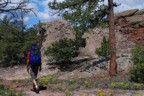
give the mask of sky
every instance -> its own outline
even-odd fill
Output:
[[[54,0],[28,0],[31,2],[28,5],[29,8],[33,8],[33,9],[37,15],[36,17],[32,12],[27,15],[24,17],[24,21],[27,26],[28,27],[32,26],[34,24],[38,23],[39,21],[42,22],[49,22],[55,20],[60,19],[60,18],[57,14],[52,16],[52,12],[54,12],[48,7],[48,3]],[[121,5],[117,7],[114,8],[114,12],[117,13],[125,10],[134,9],[143,9],[144,7],[144,0],[112,0],[115,2],[119,4],[121,3]],[[107,4],[108,0],[105,0],[104,3],[105,4]],[[65,1],[63,0],[56,0],[59,2]],[[14,1],[18,1],[20,0],[16,0]]]

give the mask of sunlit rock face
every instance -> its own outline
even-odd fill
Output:
[[[117,56],[120,58],[117,58],[117,67],[119,72],[123,71],[128,72],[128,69],[133,63],[131,59],[131,50],[136,44],[140,44],[144,45],[144,9],[138,10],[140,9],[132,9],[134,10],[129,10],[125,11],[115,14],[115,19],[114,17],[115,23],[116,41],[116,50]],[[43,23],[42,26],[46,31],[45,36],[45,38],[42,43],[42,47],[41,49],[43,53],[47,48],[47,47],[51,45],[51,43],[57,40],[61,39],[65,37],[70,38],[75,38],[74,31],[73,29],[67,21],[63,20],[57,20],[51,22]],[[79,53],[80,51],[79,57],[83,58],[87,57],[92,58],[90,57],[98,58],[99,61],[99,58],[95,52],[96,50],[97,47],[98,49],[101,45],[101,43],[103,36],[104,36],[108,38],[109,36],[109,31],[108,27],[106,28],[97,28],[89,29],[88,31],[84,33],[83,38],[87,39],[86,40],[86,45],[84,48],[80,48]],[[106,66],[107,69],[108,67],[109,61],[106,61],[99,64],[102,65]],[[48,62],[47,57],[43,55],[43,63],[46,62],[44,63]]]
[[[134,10],[129,10],[122,12],[119,13],[115,15],[115,23],[118,27],[119,25],[120,32],[124,34],[127,34],[128,35],[128,39],[134,42],[135,43],[144,45],[144,9],[139,10],[137,9],[132,9]]]

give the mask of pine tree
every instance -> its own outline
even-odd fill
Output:
[[[30,12],[32,12],[36,15],[32,8],[28,8],[27,6],[29,2],[29,0],[21,0],[17,1],[13,0],[0,0],[0,13],[9,13],[16,17],[17,16],[17,12],[18,14],[20,10],[27,13]]]
[[[113,5],[113,0],[108,0],[108,6],[99,3],[105,1],[103,0],[65,0],[62,2],[58,2],[55,0],[52,2],[51,2],[48,4],[50,8],[56,10],[57,12],[61,12],[60,14],[62,13],[63,18],[70,22],[74,27],[74,28],[78,33],[81,32],[81,35],[80,35],[81,37],[83,33],[90,28],[92,28],[96,27],[99,23],[100,22],[105,21],[106,14],[107,15],[109,16],[109,30],[110,36],[109,40],[110,50],[110,67],[109,74],[113,76],[114,75],[116,74],[116,47],[114,27],[113,14],[113,9],[114,3]],[[108,12],[110,14],[107,14]]]
[[[116,57],[116,40],[114,28],[115,28],[114,25],[114,16],[113,7],[116,6],[118,6],[114,4],[113,1],[114,0],[108,0],[109,12],[108,16],[109,22],[109,40],[110,54],[110,60],[109,69],[109,73],[111,76],[115,76],[117,74],[117,70]]]
[[[39,41],[38,29],[34,26],[30,28],[26,28],[28,29],[23,32],[23,30],[22,32],[20,25],[19,27],[19,22],[15,21],[14,18],[5,16],[3,19],[0,19],[0,46],[1,44],[0,49],[0,62],[2,62],[1,66],[11,66],[15,64],[17,64],[18,58],[19,60],[18,56],[19,54],[23,54],[24,52],[29,50],[30,49],[30,45],[32,44],[36,44],[37,42],[38,39]]]

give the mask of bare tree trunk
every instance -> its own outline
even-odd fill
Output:
[[[116,61],[116,40],[114,28],[114,17],[113,6],[114,8],[113,4],[113,0],[108,0],[109,12],[108,18],[109,20],[109,40],[110,54],[110,60],[109,69],[109,73],[111,76],[115,76],[117,74]]]

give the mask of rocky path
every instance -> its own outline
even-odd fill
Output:
[[[35,93],[30,91],[26,91],[25,96],[66,96],[64,92],[54,91],[49,91],[45,90],[47,91],[42,91],[38,94]]]
[[[133,91],[127,90],[118,90],[104,89],[92,89],[88,90],[83,90],[75,91],[70,94],[66,94],[65,92],[55,91],[48,90],[44,91],[41,91],[40,94],[37,94],[33,92],[29,91],[27,91],[25,95],[28,96],[144,96],[144,91],[142,90]]]
[[[51,90],[48,86],[46,90],[42,90],[41,89],[40,94],[36,94],[35,92],[31,91],[32,85],[33,84],[26,84],[27,81],[25,80],[28,78],[30,78],[26,71],[25,66],[17,66],[13,68],[1,68],[0,71],[0,78],[3,79],[2,82],[4,85],[10,86],[17,90],[19,90],[23,89],[25,94],[24,96],[144,96],[144,90],[127,90],[111,89],[107,88],[105,89],[101,88],[101,89],[96,88],[90,89],[81,89],[70,92],[71,91],[60,91],[52,89]],[[44,76],[55,74],[60,72],[59,71],[58,69],[48,70],[47,65],[44,65],[43,71],[39,74],[39,77]],[[16,80],[21,80],[21,82],[19,83],[13,81]]]
[[[27,72],[26,67],[26,65],[17,65],[19,66],[15,66],[11,68],[12,67],[4,68],[0,68],[0,78],[8,80],[23,79],[21,80],[25,79],[30,78],[30,77]],[[43,63],[42,69],[43,70],[39,73],[38,78],[43,76],[52,75],[58,73],[59,70],[57,69],[52,70],[48,69],[48,65],[44,64]]]
[[[72,92],[64,91],[66,92],[62,91],[53,90],[48,88],[45,90],[41,90],[39,94],[34,93],[36,92],[31,91],[31,89],[32,85],[31,84],[24,87],[23,88],[24,92],[24,96],[144,96],[144,90],[125,90],[113,89],[105,88],[101,89],[103,88],[99,89],[101,88],[86,89],[78,90]],[[8,85],[16,89],[17,90],[21,90],[22,87],[24,83],[20,82],[23,84],[17,83],[15,83],[9,80],[7,82],[6,80],[2,82],[4,83],[2,84]]]
[[[65,96],[65,93],[63,92],[57,91],[47,90],[49,89],[45,90],[40,91],[40,94],[36,94],[35,92],[31,91],[32,85],[30,84],[31,85],[26,85],[25,87],[25,85],[27,81],[25,81],[30,79],[30,77],[27,72],[26,70],[26,66],[24,65],[21,66],[16,66],[12,68],[8,67],[9,68],[0,68],[0,79],[2,79],[2,83],[7,86],[11,87],[17,90],[19,90],[23,89],[25,92],[24,91],[25,96]],[[42,72],[40,72],[38,78],[43,76],[52,75],[58,72],[58,69],[53,70],[49,70],[48,71],[47,66],[46,64],[44,65],[43,66]],[[21,83],[16,82],[14,81],[19,81],[20,79]]]

